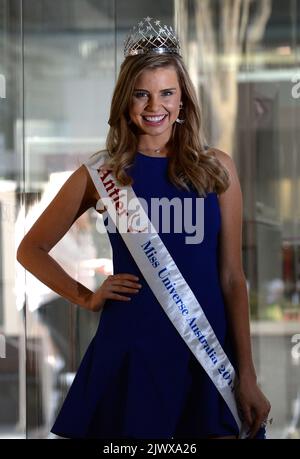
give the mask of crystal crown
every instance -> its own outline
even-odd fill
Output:
[[[161,25],[161,20],[155,20],[149,16],[146,17],[131,29],[124,42],[124,57],[141,54],[156,53],[160,54],[165,53],[175,53],[180,55],[180,42],[171,26]]]

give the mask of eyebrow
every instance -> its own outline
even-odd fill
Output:
[[[176,88],[165,88],[167,89],[163,89],[159,92],[169,91],[172,90],[176,90]],[[134,89],[134,91],[140,91],[149,92],[148,90],[142,89]]]

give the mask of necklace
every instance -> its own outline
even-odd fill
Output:
[[[142,150],[139,148],[138,147],[138,151],[142,153],[144,150],[149,151],[154,151],[156,153],[161,153],[162,149],[163,151],[163,146],[162,148],[143,148]],[[168,155],[161,155],[159,155],[164,157]]]

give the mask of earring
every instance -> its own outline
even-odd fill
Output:
[[[177,118],[175,122],[177,122],[179,124],[183,124],[185,121],[185,119],[181,119]],[[183,105],[183,104],[181,101],[180,104],[179,108],[182,109]]]

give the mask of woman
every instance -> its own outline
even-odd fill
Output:
[[[241,418],[248,427],[250,438],[263,438],[270,404],[258,387],[251,352],[247,291],[241,256],[242,198],[236,168],[230,156],[221,150],[205,148],[201,122],[201,115],[194,88],[179,52],[181,48],[173,30],[148,17],[133,28],[125,43],[124,59],[113,95],[106,148],[107,152],[103,163],[103,152],[98,152],[74,172],[23,240],[18,249],[18,261],[49,287],[70,301],[91,311],[102,311],[98,329],[88,348],[64,403],[51,431],[63,437],[78,438],[238,438],[239,427],[231,409],[217,390],[215,383],[164,312],[145,275],[143,266],[139,267],[118,231],[108,231],[113,250],[114,273],[94,293],[73,279],[47,254],[81,214],[105,200],[97,187],[98,174],[108,174],[122,186],[131,187],[145,205],[151,207],[154,199],[178,200],[183,206],[184,228],[177,232],[168,207],[163,208],[163,220],[170,225],[168,231],[157,230],[164,249],[168,250],[189,287],[200,304],[217,339],[239,376],[234,392]],[[202,211],[202,232],[196,241],[186,243],[186,237],[192,225],[190,219],[196,207],[196,221]],[[106,223],[113,221],[108,211]],[[104,205],[101,211],[105,216],[107,209]],[[91,163],[96,165],[92,176]],[[149,209],[149,220],[154,218]],[[184,206],[187,200],[192,207]],[[152,251],[151,262],[155,262]]]

